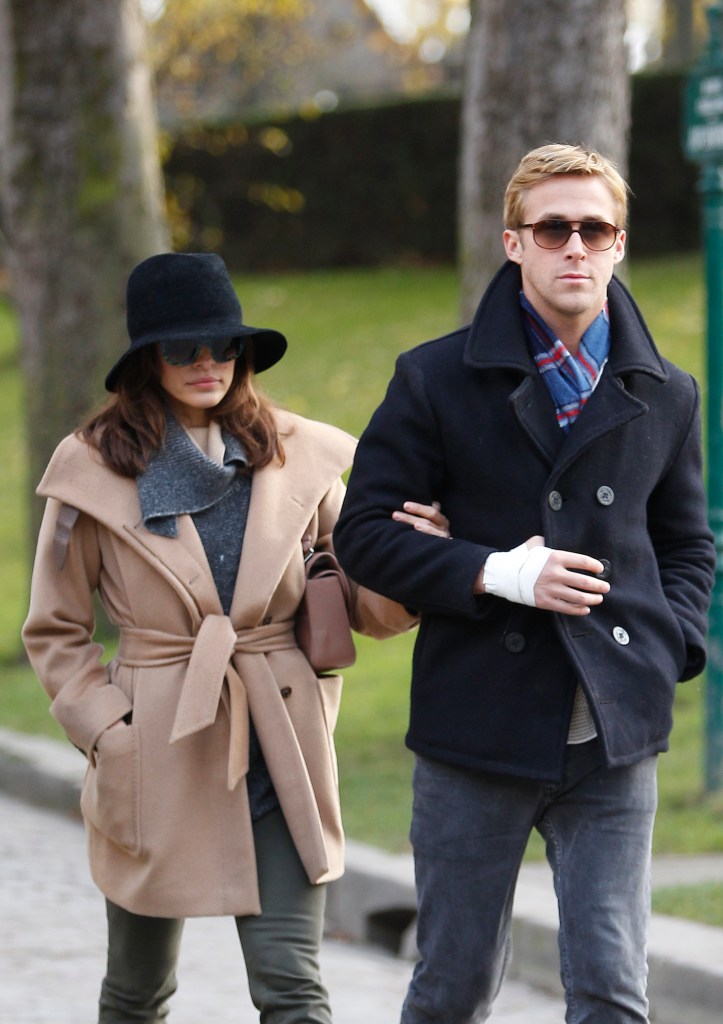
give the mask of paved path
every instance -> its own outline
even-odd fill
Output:
[[[67,817],[33,807],[0,793],[0,861],[3,881],[0,889],[0,1021],[4,1024],[94,1024],[97,992],[104,965],[105,920],[103,902],[88,875],[83,827]],[[180,988],[172,1003],[171,1020],[176,1024],[254,1024],[258,1018],[248,999],[241,955],[231,919],[194,919],[187,922],[179,971]],[[336,1024],[396,1024],[412,965],[367,947],[326,940],[323,949],[324,975],[331,994]],[[560,1001],[511,981],[504,988],[491,1019],[492,1024],[562,1024],[565,1016]]]

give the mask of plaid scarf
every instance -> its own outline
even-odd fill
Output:
[[[601,312],[584,333],[577,354],[572,354],[537,313],[521,291],[520,299],[525,315],[525,327],[529,348],[538,369],[547,385],[556,408],[558,424],[567,433],[597,385],[609,355],[610,347],[610,329],[607,302]]]

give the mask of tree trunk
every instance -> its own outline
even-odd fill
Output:
[[[0,0],[0,154],[3,190],[3,221],[15,302],[21,326],[21,360],[26,387],[29,487],[34,488],[55,445],[103,395],[103,378],[110,365],[127,346],[124,315],[125,283],[130,270],[139,260],[168,247],[151,80],[146,61],[145,24],[138,0],[55,0],[51,6],[42,0]],[[31,520],[36,528],[40,507],[34,502]]]
[[[522,156],[530,149],[549,142],[587,144],[607,155],[625,175],[630,112],[629,83],[624,42],[626,0],[472,0],[462,111],[462,137],[460,158],[458,247],[462,284],[462,319],[469,320],[484,288],[505,257],[501,241],[503,193],[507,182]]]
[[[694,28],[694,0],[665,0],[664,12],[663,53],[662,63],[667,68],[687,70],[697,55],[697,44]]]

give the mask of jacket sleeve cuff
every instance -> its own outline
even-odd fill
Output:
[[[415,612],[392,600],[384,597],[366,588],[352,584],[353,599],[352,627],[359,633],[380,639],[384,639],[410,630],[418,624],[419,618]]]

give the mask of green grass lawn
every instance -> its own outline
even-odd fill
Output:
[[[671,887],[659,890],[653,893],[653,909],[655,913],[688,918],[695,921],[720,927],[723,926],[723,883],[708,883],[699,885]]]
[[[287,358],[259,379],[262,386],[278,402],[310,417],[328,420],[358,435],[383,395],[398,352],[458,326],[457,278],[452,268],[396,268],[241,277],[236,282],[247,322],[284,330],[290,342]],[[357,664],[345,672],[345,693],[337,733],[343,807],[347,831],[353,837],[394,850],[406,850],[410,808],[411,755],[404,746],[412,637],[405,636],[381,643],[359,638]],[[5,470],[1,497],[0,546],[4,584],[0,591],[0,723],[18,729],[59,735],[47,712],[47,701],[20,656],[19,630],[26,606],[28,549],[25,533],[20,380],[15,357],[15,324],[8,305],[0,303],[0,373],[5,401],[0,408],[0,429]],[[671,751],[660,759],[660,806],[655,843],[656,853],[723,852],[723,794],[707,795],[703,792],[703,683],[698,679],[679,688]],[[635,263],[630,272],[630,284],[663,353],[702,379],[704,370],[702,261],[695,255]],[[540,844],[533,839],[529,856],[540,857]]]

